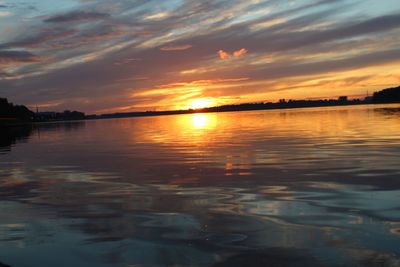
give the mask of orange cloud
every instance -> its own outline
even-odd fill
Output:
[[[222,59],[226,59],[231,57],[231,55],[227,52],[223,50],[219,50],[218,53],[219,57]]]
[[[244,55],[248,52],[248,50],[244,48],[239,49],[241,50],[234,51],[233,55],[236,57],[240,57]]]
[[[234,57],[240,57],[244,55],[248,52],[248,50],[244,48],[241,48],[241,49],[234,51],[231,55],[230,53],[223,50],[219,50],[218,53],[220,59],[227,59],[233,56]]]

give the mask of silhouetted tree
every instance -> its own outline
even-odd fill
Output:
[[[385,89],[381,91],[375,92],[372,99],[373,103],[389,103],[400,102],[400,85],[399,87],[393,88]]]
[[[14,104],[8,102],[8,100],[4,98],[0,98],[0,121],[31,121],[34,117],[34,113],[31,111],[26,107],[21,105],[12,105]]]

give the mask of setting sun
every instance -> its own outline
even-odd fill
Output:
[[[199,99],[195,99],[190,102],[190,108],[195,109],[200,109],[213,106],[214,104],[214,100],[209,98],[197,98]]]

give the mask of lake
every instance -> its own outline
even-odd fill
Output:
[[[400,105],[365,105],[359,106],[200,114],[41,124],[30,127],[0,129],[0,262],[12,266],[122,266],[129,267],[152,266],[367,266],[400,266]]]

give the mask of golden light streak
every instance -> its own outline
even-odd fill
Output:
[[[217,117],[215,114],[203,113],[199,113],[197,114],[193,114],[185,118],[187,119],[183,121],[182,125],[183,125],[187,132],[192,132],[192,135],[199,135],[198,130],[212,130],[216,128],[217,124]]]
[[[197,98],[199,99],[194,99],[190,101],[190,108],[195,109],[200,109],[213,106],[215,103],[215,101],[213,99],[209,98]]]
[[[192,118],[192,124],[194,128],[199,129],[204,129],[207,125],[209,121],[207,115],[203,114],[194,114]]]

